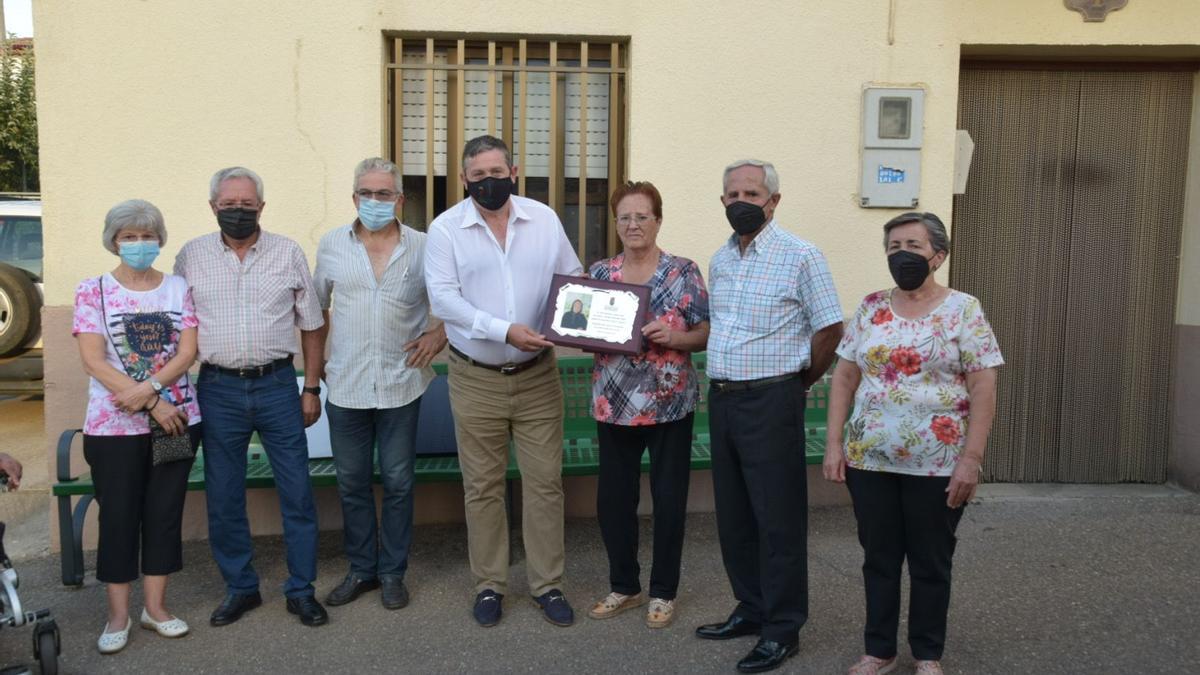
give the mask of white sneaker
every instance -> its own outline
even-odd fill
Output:
[[[156,631],[161,637],[174,638],[185,636],[189,631],[189,627],[187,623],[181,619],[174,617],[162,622],[157,622],[143,609],[140,622],[143,628]]]
[[[103,654],[112,654],[121,651],[127,644],[131,627],[131,620],[127,617],[127,623],[123,630],[113,632],[109,632],[109,625],[106,623],[104,631],[98,640],[97,645],[99,652]]]

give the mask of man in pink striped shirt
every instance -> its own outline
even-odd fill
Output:
[[[253,553],[245,502],[246,454],[251,435],[257,432],[270,461],[281,504],[289,577],[284,586],[288,612],[299,615],[303,624],[316,627],[327,622],[327,613],[314,597],[318,525],[307,468],[308,454],[304,429],[320,418],[319,385],[322,355],[319,330],[325,323],[303,251],[293,240],[261,230],[259,222],[264,206],[262,180],[252,171],[238,166],[217,171],[210,183],[210,204],[220,230],[189,241],[176,257],[175,273],[185,278],[193,294],[199,326],[200,375],[197,384],[198,402],[204,419],[203,446],[210,542],[215,559],[227,586],[227,596],[209,620],[214,627],[228,625],[262,603],[258,576],[251,564]],[[294,361],[297,327],[301,334],[306,376],[303,395],[297,391]]]

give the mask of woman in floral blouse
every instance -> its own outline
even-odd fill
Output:
[[[1004,361],[978,299],[938,284],[933,274],[947,259],[950,244],[943,223],[931,213],[905,213],[884,225],[888,267],[898,287],[867,295],[847,328],[839,348],[828,412],[828,434],[823,471],[826,479],[848,484],[865,556],[863,571],[867,607],[864,656],[848,670],[853,675],[888,673],[896,667],[902,565],[907,560],[910,574],[909,643],[920,674],[940,674],[948,611],[955,531],[966,503],[974,496],[995,407],[996,370]],[[852,398],[854,411],[846,424]]]
[[[655,241],[662,222],[662,198],[651,182],[630,182],[616,188],[610,201],[624,253],[591,265],[592,278],[650,286],[650,301],[644,329],[646,351],[633,357],[597,353],[593,376],[593,415],[597,422],[600,453],[597,504],[598,518],[610,565],[610,593],[591,608],[588,615],[595,619],[609,618],[648,601],[642,591],[637,555],[641,457],[647,447],[650,455],[650,485],[654,508],[653,564],[650,576],[647,626],[663,628],[673,621],[680,568],[688,490],[694,411],[700,396],[698,377],[688,355],[705,348],[709,331],[708,294],[696,263],[660,250]]]
[[[181,520],[191,459],[152,463],[152,432],[189,436],[194,450],[199,443],[200,413],[187,371],[196,356],[198,323],[185,279],[158,271],[152,266],[167,238],[162,215],[154,205],[141,200],[129,200],[114,206],[106,216],[101,243],[121,261],[113,270],[81,282],[76,291],[73,327],[85,371],[91,376],[84,434],[84,455],[92,471],[100,513],[96,579],[107,584],[108,622],[96,645],[102,653],[115,653],[126,645],[132,623],[129,608],[131,584],[142,573],[145,606],[140,615],[140,625],[168,638],[187,634],[189,625],[170,614],[164,605],[167,575],[182,569]]]

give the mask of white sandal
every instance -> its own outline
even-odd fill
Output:
[[[156,631],[161,637],[174,638],[185,636],[189,631],[189,627],[187,623],[181,619],[173,616],[166,621],[160,622],[155,621],[148,613],[146,609],[143,609],[140,621],[142,628]]]
[[[591,619],[604,619],[613,617],[627,610],[640,606],[646,602],[646,596],[641,593],[628,595],[612,592],[592,606],[587,613]]]
[[[664,628],[671,624],[674,618],[675,600],[666,600],[658,598],[651,598],[648,609],[646,619],[646,623],[648,627],[653,629]]]
[[[848,675],[885,675],[892,672],[898,666],[898,658],[894,656],[890,659],[884,659],[867,655],[863,655],[858,662],[851,666],[848,671]]]
[[[101,654],[112,654],[121,651],[127,644],[132,623],[128,617],[124,630],[113,632],[109,632],[109,627],[107,623],[102,634],[97,641],[97,645],[98,649]]]

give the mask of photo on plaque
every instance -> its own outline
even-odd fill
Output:
[[[645,310],[649,301],[649,287],[562,275],[555,275],[552,281],[542,333],[553,343],[598,352],[636,354],[641,351],[642,339],[641,329],[645,321]]]
[[[563,329],[587,331],[587,319],[592,299],[591,293],[571,292],[566,295],[567,309],[560,314],[559,327]]]

